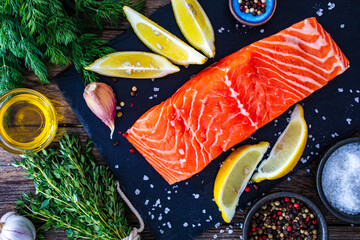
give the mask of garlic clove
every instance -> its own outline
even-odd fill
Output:
[[[110,136],[111,140],[115,129],[115,125],[114,120],[116,112],[116,98],[112,89],[108,84],[98,82],[94,82],[87,85],[84,91],[83,96],[87,104],[91,111],[109,127],[111,131]]]
[[[6,214],[0,219],[0,239],[15,240],[35,240],[36,236],[36,231],[35,227],[31,221],[25,217],[18,215],[17,216],[15,212],[10,212]]]

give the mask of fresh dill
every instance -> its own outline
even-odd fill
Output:
[[[104,45],[105,41],[97,39],[96,32],[102,29],[104,22],[115,24],[123,18],[122,6],[127,5],[139,11],[144,7],[145,0],[54,0],[50,1],[44,0],[0,0],[0,93],[21,86],[25,80],[24,71],[31,70],[41,83],[49,83],[48,63],[61,66],[73,63],[85,83],[95,81],[99,78],[93,73],[84,70],[93,60],[115,50]]]

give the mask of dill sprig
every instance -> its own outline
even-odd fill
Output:
[[[96,165],[94,158],[91,152],[92,148],[91,140],[82,148],[78,137],[65,134],[60,142],[60,148],[55,148],[47,149],[35,154],[28,153],[23,155],[21,160],[15,160],[14,166],[25,168],[28,178],[33,179],[36,190],[36,194],[24,194],[17,202],[17,212],[27,217],[34,222],[41,222],[40,231],[46,231],[53,227],[55,229],[60,228],[65,229],[69,239],[94,239],[109,240],[122,239],[130,234],[131,230],[124,216],[124,206],[117,193],[115,185],[116,181],[107,165]],[[40,237],[43,235],[38,231]]]
[[[95,74],[84,70],[93,60],[113,51],[111,48],[104,46],[105,41],[97,39],[96,32],[102,29],[104,22],[115,24],[123,18],[123,5],[129,5],[139,11],[144,7],[145,0],[54,0],[50,1],[44,0],[0,0],[0,93],[19,86],[25,81],[23,74],[25,70],[31,70],[38,78],[41,83],[49,83],[49,77],[47,67],[48,63],[61,66],[73,63],[85,83],[95,81],[99,78]]]

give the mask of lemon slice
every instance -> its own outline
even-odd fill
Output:
[[[259,165],[258,172],[253,176],[252,181],[256,182],[260,182],[266,179],[271,180],[281,178],[287,174],[295,167],[299,160],[305,148],[308,135],[308,128],[304,116],[303,108],[298,103],[295,107],[288,125],[284,131],[280,136],[276,142],[270,153],[269,157],[265,160]]]
[[[164,56],[174,63],[181,65],[198,64],[202,64],[206,62],[207,58],[166,30],[154,22],[129,7],[124,6],[123,10],[127,17],[127,18],[138,37],[142,40],[141,41],[153,51]]]
[[[85,68],[87,70],[93,71],[106,76],[128,78],[142,79],[149,78],[159,78],[175,72],[177,72],[181,69],[174,65],[165,58],[159,55],[151,53],[141,52],[115,52],[104,56]]]
[[[225,222],[230,223],[235,214],[235,210],[240,197],[252,175],[257,165],[260,161],[268,148],[269,144],[268,142],[260,142],[259,144],[253,145],[246,145],[239,148],[230,154],[224,162],[217,175],[214,187],[214,195],[215,201],[222,213],[222,216]]]
[[[213,58],[215,54],[215,49],[214,42],[215,40],[214,31],[210,21],[205,12],[197,0],[171,0],[172,6],[177,23],[180,29],[184,36],[188,41],[191,45],[200,50],[208,57]]]

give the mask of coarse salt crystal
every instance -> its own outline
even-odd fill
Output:
[[[352,119],[348,118],[346,120],[349,125],[351,124]]]
[[[344,28],[345,26],[345,24],[341,24],[340,27],[340,28]]]
[[[149,200],[146,200],[144,204],[147,205],[149,204]]]
[[[153,90],[154,92],[158,92],[159,90],[159,88],[158,87],[154,87]]]
[[[204,214],[206,214],[206,209],[203,209],[202,212]]]
[[[291,178],[289,177],[288,176],[287,181],[291,181]]]
[[[168,228],[172,228],[172,226],[170,222],[167,222],[167,224]]]
[[[314,146],[319,149],[321,147],[319,146],[321,145],[317,144]]]
[[[227,231],[229,232],[227,233],[232,234],[233,232],[233,230],[231,229]]]
[[[322,16],[323,14],[323,9],[320,8],[317,12],[316,12],[318,16]]]
[[[220,233],[224,233],[224,230],[222,229],[221,228]]]
[[[153,98],[153,96],[149,96],[149,99],[152,100]]]
[[[184,227],[188,227],[188,223],[186,221],[183,225]]]
[[[149,179],[150,178],[146,175],[144,175],[143,178],[144,181],[148,181]]]
[[[359,103],[359,97],[356,97],[354,98],[355,102]]]
[[[324,116],[321,117],[323,118],[321,119],[326,120],[326,117]]]
[[[335,8],[335,3],[328,2],[328,10],[331,10]]]
[[[159,231],[162,235],[164,232],[164,231],[160,229]]]
[[[150,188],[154,188],[154,185],[152,184],[150,184]]]
[[[193,193],[194,198],[197,199],[198,199],[200,195],[198,194]]]
[[[170,210],[167,206],[164,210],[164,213],[167,214],[171,211]]]
[[[262,29],[261,28],[260,33],[264,33],[264,29]]]
[[[135,190],[135,195],[139,195],[140,194],[140,190],[138,189]]]
[[[316,112],[314,113],[318,113],[319,112],[318,109],[313,110]]]
[[[115,165],[115,168],[118,169],[119,167],[119,165]]]
[[[343,92],[343,88],[338,88],[338,92]]]

